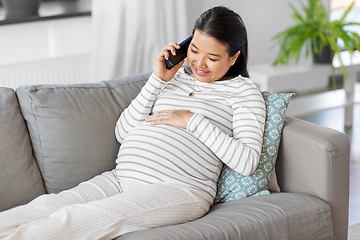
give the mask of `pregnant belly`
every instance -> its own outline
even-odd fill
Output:
[[[165,125],[161,125],[153,126],[145,122],[137,126],[130,132],[124,140],[120,148],[117,161],[117,173],[119,178],[127,178],[149,183],[164,182],[176,182],[199,185],[213,185],[217,180],[222,165],[214,154],[200,141],[195,137],[193,133],[181,128]]]

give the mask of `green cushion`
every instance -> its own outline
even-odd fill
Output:
[[[267,108],[262,150],[259,164],[255,172],[249,176],[244,176],[236,172],[227,166],[225,164],[223,168],[217,184],[217,194],[214,200],[214,203],[222,202],[226,202],[250,196],[269,194],[268,188],[271,178],[273,169],[275,165],[278,153],[286,110],[290,100],[295,94],[293,93],[282,93],[262,92],[265,102]]]

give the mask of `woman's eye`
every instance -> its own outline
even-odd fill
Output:
[[[199,53],[198,52],[192,48],[190,48],[191,52],[195,54]],[[210,61],[214,62],[218,61],[218,59],[209,58]]]

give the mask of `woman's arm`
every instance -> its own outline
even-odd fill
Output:
[[[170,69],[166,69],[166,60],[169,56],[169,51],[175,54],[177,49],[181,47],[176,43],[172,43],[165,46],[163,50],[159,53],[156,59],[153,73],[138,95],[131,103],[128,108],[125,109],[119,118],[116,124],[115,131],[116,138],[121,144],[126,136],[137,124],[144,122],[151,112],[154,103],[158,95],[167,82],[171,80],[183,64],[184,60],[179,63]]]
[[[224,162],[224,163],[237,172],[244,175],[249,175],[255,171],[259,162],[261,153],[263,135],[265,120],[265,113],[266,109],[264,101],[257,89],[249,90],[245,94],[246,96],[235,95],[231,100],[231,105],[234,111],[233,120],[233,137],[227,135],[202,115],[196,114],[192,117],[187,126],[187,129],[191,131]]]
[[[260,158],[266,113],[266,109],[263,97],[257,88],[252,83],[249,87],[245,87],[245,89],[239,89],[239,93],[234,95],[229,101],[233,111],[233,136],[228,135],[201,114],[195,114],[187,110],[168,110],[159,112],[148,117],[146,121],[153,125],[164,124],[184,128],[192,132],[209,148],[213,151],[215,155],[231,168],[237,172],[244,175],[249,175],[255,171],[259,162]]]
[[[153,104],[161,90],[166,83],[152,74],[138,95],[124,111],[123,111],[116,124],[115,133],[117,139],[121,144],[125,137],[134,127],[143,122],[147,118],[150,113],[152,109]]]

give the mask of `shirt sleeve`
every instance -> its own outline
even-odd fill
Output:
[[[151,112],[154,103],[158,95],[161,91],[164,86],[165,86],[166,82],[157,77],[153,74],[152,74],[140,92],[134,100],[132,100],[131,104],[123,111],[121,115],[117,121],[115,129],[115,136],[119,143],[122,143],[127,134],[136,126],[140,123],[144,122],[144,120],[148,117]]]
[[[228,135],[222,131],[204,116],[199,114],[194,114],[187,125],[187,129],[193,132],[206,146],[210,148],[219,159],[235,171],[243,175],[251,175],[256,169],[260,159],[265,120],[265,116],[266,109],[263,97],[256,87],[250,87],[252,88],[240,89],[229,101],[233,110],[233,136]]]

